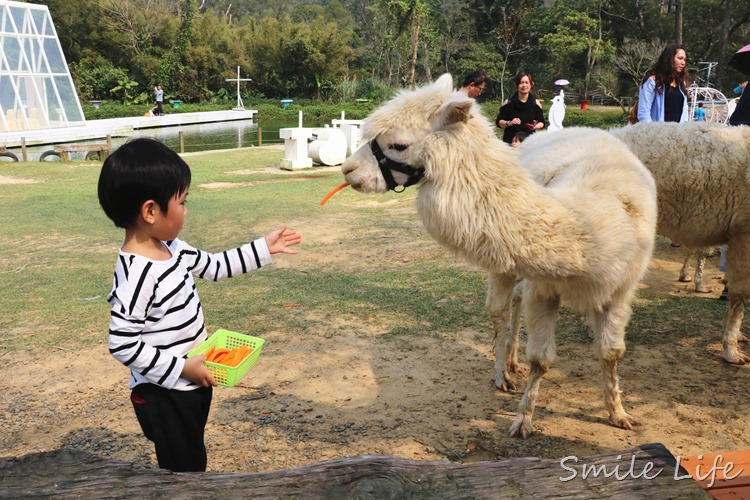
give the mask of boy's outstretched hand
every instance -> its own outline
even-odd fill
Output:
[[[217,383],[208,369],[204,364],[206,358],[205,354],[199,354],[186,360],[181,375],[181,376],[198,384],[202,387],[217,386]]]
[[[271,232],[265,237],[269,250],[271,254],[281,253],[296,254],[296,250],[289,248],[290,246],[298,244],[301,240],[301,236],[294,231],[286,229],[286,226],[282,226],[281,229]]]

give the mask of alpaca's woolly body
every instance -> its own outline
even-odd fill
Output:
[[[750,362],[750,358],[739,350],[738,342],[745,304],[750,297],[750,127],[721,125],[713,123],[640,123],[610,131],[613,135],[622,140],[651,172],[656,182],[659,208],[657,233],[693,249],[702,249],[727,244],[726,276],[730,293],[729,304],[723,323],[724,358],[728,363],[743,364]]]
[[[750,232],[750,127],[742,126],[732,127],[710,123],[689,122],[684,124],[668,123],[643,123],[612,130],[612,134],[622,140],[651,172],[656,182],[659,208],[657,232],[676,242],[695,249],[718,246],[728,242],[731,231]]]
[[[555,355],[554,332],[561,297],[584,312],[595,335],[603,370],[605,401],[612,423],[629,429],[635,421],[622,409],[616,373],[617,361],[624,351],[624,329],[629,318],[631,297],[648,264],[653,246],[656,217],[656,190],[650,174],[622,143],[603,131],[569,129],[533,138],[538,147],[520,155],[495,137],[490,123],[482,115],[474,101],[452,92],[450,77],[444,76],[431,86],[401,94],[369,116],[363,125],[363,138],[376,141],[389,159],[425,169],[426,173],[418,188],[417,209],[426,229],[440,243],[490,272],[487,305],[497,333],[505,334],[510,300],[517,275],[525,279],[524,302],[529,340],[527,348],[532,365],[528,386],[510,434],[526,437],[531,431],[531,416],[539,384]],[[354,189],[367,192],[385,192],[387,187],[369,147],[364,145],[345,162],[342,169]]]

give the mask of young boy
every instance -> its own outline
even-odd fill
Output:
[[[530,136],[530,133],[522,130],[517,132],[516,133],[513,137],[511,142],[511,146],[518,148],[524,140]]]
[[[190,169],[180,156],[159,142],[151,139],[136,139],[121,146],[103,163],[98,185],[99,201],[105,213],[117,226],[125,230],[125,237],[116,263],[113,287],[108,299],[111,305],[109,348],[111,355],[131,370],[131,401],[145,436],[154,442],[159,466],[174,471],[205,471],[207,462],[204,435],[215,380],[203,363],[205,354],[186,359],[185,355],[207,339],[203,313],[193,277],[216,280],[239,275],[271,263],[271,253],[297,253],[290,246],[300,243],[301,236],[284,227],[239,248],[215,254],[199,250],[178,239],[187,212],[186,203],[191,177]]]

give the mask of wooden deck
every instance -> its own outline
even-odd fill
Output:
[[[681,465],[694,480],[717,500],[744,499],[750,499],[750,450],[738,450],[703,454],[681,458]]]
[[[26,146],[48,145],[105,139],[107,136],[120,137],[132,135],[132,130],[163,127],[177,127],[183,125],[254,119],[257,110],[228,110],[221,111],[186,113],[172,113],[161,116],[148,117],[140,116],[95,120],[87,120],[84,125],[65,128],[0,132],[0,145],[8,148]]]

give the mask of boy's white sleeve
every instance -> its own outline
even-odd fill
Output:
[[[272,263],[271,255],[266,241],[264,237],[237,248],[213,254],[199,250],[181,242],[180,254],[193,260],[190,266],[191,273],[198,277],[215,281],[243,274]]]

